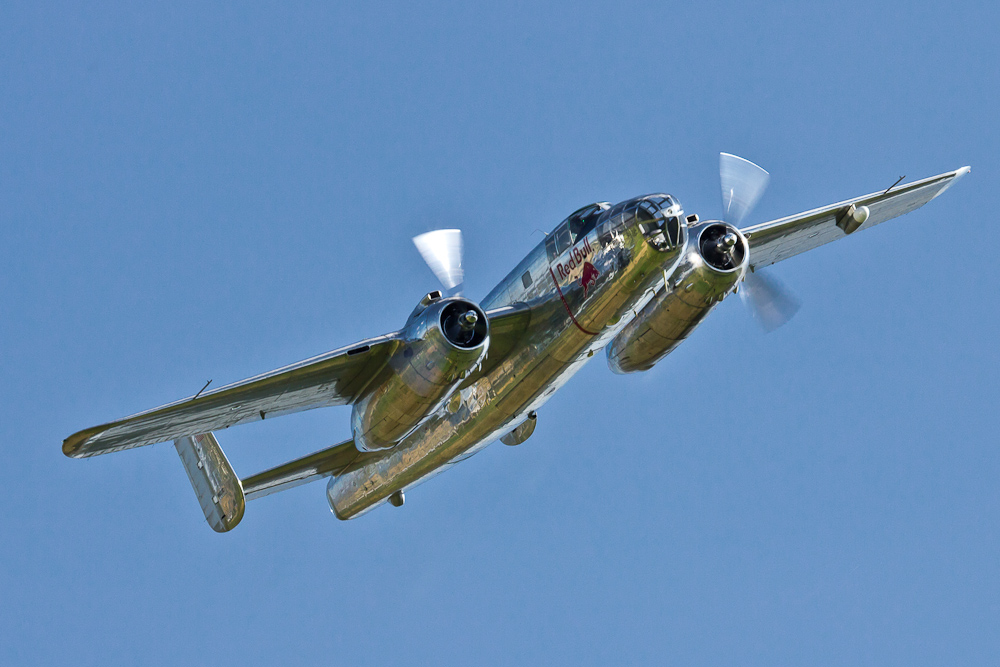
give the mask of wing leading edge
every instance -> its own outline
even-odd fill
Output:
[[[798,214],[741,229],[749,240],[751,249],[750,264],[755,269],[770,265],[806,251],[847,236],[847,234],[837,223],[850,209],[852,205],[859,208],[863,206],[869,209],[868,218],[855,231],[868,228],[917,209],[941,194],[971,170],[967,166],[960,169],[892,188],[886,192],[874,193]]]

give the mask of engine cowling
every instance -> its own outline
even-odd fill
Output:
[[[387,362],[387,376],[354,403],[351,422],[355,446],[362,451],[374,451],[393,447],[415,429],[444,403],[468,374],[480,364],[485,357],[489,342],[489,325],[487,317],[478,305],[461,297],[440,298],[440,293],[431,293],[421,301],[403,329],[403,343]]]
[[[696,242],[689,245],[684,257],[666,281],[665,289],[652,299],[607,347],[608,365],[615,373],[629,373],[647,370],[672,351],[688,336],[726,295],[733,291],[746,272],[749,256],[749,245],[741,232],[731,225],[720,221],[708,221],[690,230],[691,236]]]

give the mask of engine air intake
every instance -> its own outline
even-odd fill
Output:
[[[736,229],[725,223],[718,223],[709,225],[702,230],[699,241],[699,250],[706,263],[716,270],[727,272],[738,269],[742,264],[747,254],[746,244],[742,236]]]
[[[488,334],[487,319],[481,310],[470,302],[462,300],[450,303],[442,310],[440,321],[441,329],[444,335],[449,342],[459,348],[468,349],[477,347],[485,340]]]

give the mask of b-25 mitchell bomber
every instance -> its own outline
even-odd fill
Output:
[[[615,204],[595,203],[577,210],[556,227],[479,304],[463,296],[462,243],[459,230],[438,230],[414,238],[415,245],[445,289],[427,292],[398,331],[359,342],[271,372],[76,433],[62,443],[68,457],[83,458],[172,440],[211,528],[226,533],[242,521],[246,501],[327,477],[327,501],[340,520],[359,516],[386,502],[401,507],[405,492],[498,439],[508,445],[519,445],[533,434],[538,409],[596,353],[604,349],[612,372],[629,373],[647,370],[675,349],[727,295],[738,292],[767,328],[779,326],[793,314],[798,304],[760,269],[915,210],[935,198],[971,170],[967,167],[773,221],[740,227],[767,186],[768,173],[748,160],[724,153],[719,157],[724,210],[721,220],[704,220],[685,211],[673,195],[652,193]],[[243,479],[234,472],[214,434],[218,430],[310,409],[351,404],[351,439]]]

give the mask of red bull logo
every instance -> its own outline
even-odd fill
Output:
[[[584,263],[582,275],[580,281],[584,291],[584,298],[586,298],[590,287],[595,285],[600,274],[594,265],[588,261]]]
[[[594,248],[588,239],[584,239],[580,244],[572,248],[572,250],[567,252],[567,257],[565,263],[557,263],[555,268],[560,279],[566,279],[576,270],[582,267],[586,263],[590,263],[586,261],[594,252]]]
[[[584,238],[575,246],[566,252],[564,261],[555,263],[553,273],[558,274],[559,282],[566,281],[578,281],[584,292],[584,299],[588,295],[590,288],[596,285],[600,272],[589,260],[596,252],[595,245],[591,243],[590,238]]]

